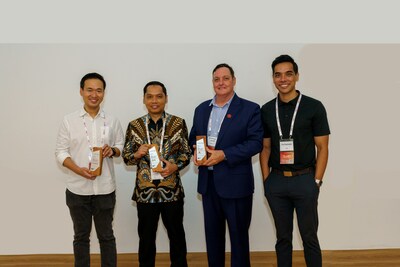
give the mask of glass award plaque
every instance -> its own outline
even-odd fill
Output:
[[[101,175],[102,171],[103,152],[103,151],[102,147],[93,147],[92,156],[89,169],[92,175],[99,176]]]
[[[162,163],[160,159],[160,153],[159,155],[158,145],[154,144],[151,144],[151,146],[148,151],[149,152],[150,162],[150,167],[152,171],[157,172],[161,172],[162,170]]]
[[[207,141],[206,143],[207,137],[205,136],[196,136],[196,159],[198,164],[201,165],[207,160],[207,154],[206,149]]]

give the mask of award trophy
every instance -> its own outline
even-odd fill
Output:
[[[201,165],[207,160],[206,145],[207,144],[206,140],[206,136],[196,136],[196,159],[199,165]]]
[[[92,154],[92,156],[89,169],[91,174],[96,176],[100,176],[102,172],[103,151],[102,147],[93,147]]]
[[[152,171],[157,172],[161,172],[162,170],[162,163],[160,159],[160,155],[158,149],[158,145],[154,144],[151,144],[151,146],[148,151],[149,152],[150,162],[150,167]]]

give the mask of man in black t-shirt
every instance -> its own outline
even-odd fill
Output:
[[[319,192],[328,159],[328,145],[330,130],[325,109],[321,102],[308,96],[302,95],[300,91],[296,90],[296,83],[299,77],[298,67],[294,60],[288,55],[282,55],[273,60],[272,67],[274,84],[278,91],[278,96],[264,105],[261,110],[262,121],[264,128],[263,150],[260,154],[260,163],[264,180],[265,195],[270,206],[275,223],[277,239],[276,248],[278,267],[292,266],[292,247],[293,215],[296,210],[298,224],[304,247],[304,253],[307,266],[318,267],[322,266],[321,251],[317,235],[318,223],[318,217],[317,208]]]

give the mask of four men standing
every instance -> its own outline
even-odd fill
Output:
[[[194,163],[198,168],[198,191],[202,196],[208,260],[209,267],[225,267],[225,226],[227,222],[231,241],[231,267],[250,267],[249,228],[251,222],[254,181],[252,166],[252,157],[260,152],[260,162],[264,183],[265,194],[274,218],[277,237],[276,249],[279,267],[292,266],[292,247],[293,215],[296,211],[307,266],[322,267],[322,258],[317,235],[318,223],[317,205],[319,192],[328,159],[328,137],[330,133],[326,112],[321,102],[301,94],[295,87],[299,77],[297,65],[289,55],[281,55],[272,62],[273,80],[279,95],[260,109],[257,104],[239,97],[234,90],[236,79],[233,69],[227,64],[218,64],[211,73],[215,95],[213,99],[204,102],[196,108],[189,139],[185,119],[164,112],[168,98],[165,86],[157,81],[150,82],[144,87],[142,99],[149,113],[132,121],[128,125],[122,156],[126,165],[137,165],[136,184],[132,198],[137,204],[140,267],[155,267],[156,235],[160,214],[170,240],[171,267],[187,267],[186,244],[183,222],[184,193],[179,172],[189,164],[193,146],[194,154]],[[71,177],[67,183],[67,201],[73,221],[75,234],[74,239],[75,266],[89,266],[89,236],[93,217],[100,242],[103,266],[116,266],[115,240],[111,226],[115,202],[115,184],[112,157],[121,155],[123,134],[119,122],[100,110],[106,83],[100,74],[89,73],[81,80],[81,94],[85,104],[82,110],[66,116],[59,132],[56,154],[59,162],[72,171]],[[96,147],[100,147],[104,161],[101,175],[96,177],[90,169]],[[202,148],[197,141],[202,138],[205,144]],[[201,161],[197,157],[201,150],[204,157]]]

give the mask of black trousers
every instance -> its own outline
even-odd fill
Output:
[[[315,184],[314,172],[302,175],[291,177],[285,177],[272,171],[264,183],[265,191],[265,195],[268,201],[275,222],[277,241],[275,248],[279,267],[292,267],[292,243],[293,221],[294,210],[296,210],[298,225],[300,233],[303,243],[305,260],[308,267],[322,267],[322,260],[321,251],[317,235],[318,225],[318,214],[317,210],[319,191],[319,187]]]
[[[90,266],[90,235],[92,227],[92,217],[94,222],[98,239],[100,244],[101,258],[101,267],[115,267],[117,263],[116,244],[112,226],[113,216],[115,204],[115,192],[105,195],[91,195],[87,196],[77,195],[66,189],[66,203],[69,208],[71,217],[73,222],[74,232],[74,238],[73,245],[74,249],[75,267],[86,267]]]
[[[185,235],[183,224],[184,211],[183,206],[184,203],[182,199],[181,201],[161,203],[137,203],[138,226],[139,242],[139,267],[155,267],[156,247],[156,236],[160,214],[168,235],[169,239],[170,253],[171,267],[187,267],[187,258],[186,260],[187,251]]]

